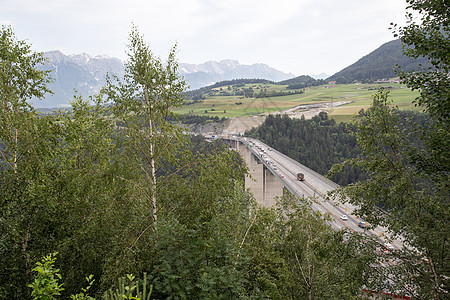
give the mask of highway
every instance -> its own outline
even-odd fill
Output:
[[[247,146],[255,156],[259,158],[264,164],[283,184],[292,194],[300,198],[304,197],[313,199],[312,209],[316,211],[320,211],[323,215],[328,214],[333,218],[330,224],[336,230],[347,228],[351,231],[358,232],[365,232],[370,234],[377,238],[381,243],[386,243],[387,232],[385,228],[379,226],[373,229],[362,228],[357,225],[361,222],[366,225],[368,223],[353,213],[356,207],[349,203],[342,203],[333,201],[327,197],[327,193],[338,188],[337,184],[270,147],[258,140],[249,138],[238,137],[230,138],[236,140]],[[401,241],[397,240],[390,243],[399,250],[402,246]],[[296,178],[298,173],[304,173],[304,181],[300,181]],[[340,217],[343,215],[347,217]]]
[[[227,137],[227,139],[238,141],[247,146],[251,151],[283,184],[288,189],[290,193],[300,198],[310,198],[313,200],[312,207],[313,211],[318,211],[325,215],[331,216],[331,222],[328,222],[331,227],[336,230],[347,229],[353,232],[365,232],[377,240],[382,245],[384,249],[375,249],[380,255],[383,251],[397,250],[402,249],[403,245],[402,241],[398,239],[391,241],[386,228],[379,226],[373,229],[363,228],[357,225],[361,222],[368,224],[363,219],[353,213],[357,207],[349,203],[342,203],[333,201],[327,197],[327,193],[340,187],[335,183],[314,171],[270,147],[258,140],[252,138],[238,137]],[[396,265],[396,260],[392,258],[388,258],[387,264],[377,261],[387,267],[390,265]],[[298,173],[304,173],[304,181],[300,181],[296,178]],[[414,295],[414,289],[409,286],[405,283],[406,288]],[[346,215],[344,219],[340,216]]]

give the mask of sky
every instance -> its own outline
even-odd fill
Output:
[[[389,26],[391,22],[404,24],[406,0],[0,0],[0,25],[11,25],[18,39],[32,43],[32,49],[40,52],[59,50],[65,54],[87,53],[92,56],[103,55],[126,59],[126,46],[131,26],[135,24],[154,53],[164,59],[173,45],[177,44],[179,62],[197,64],[212,60],[233,59],[245,64],[263,63],[286,73],[290,72],[297,76],[325,73],[331,75],[341,70],[394,38]]]

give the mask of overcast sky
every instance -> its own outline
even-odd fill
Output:
[[[199,64],[211,60],[235,59],[242,64],[264,63],[279,70],[297,75],[326,73],[331,75],[351,64],[390,40],[394,39],[389,27],[390,22],[405,23],[405,0],[0,0],[0,24],[12,26],[19,39],[25,39],[38,51],[60,50],[65,54],[87,53],[93,56],[102,54],[125,59],[126,42],[133,21],[155,53],[164,59],[173,44],[178,43],[178,58],[180,62]]]

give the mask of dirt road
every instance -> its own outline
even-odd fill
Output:
[[[274,112],[270,114],[286,114],[292,118],[300,118],[304,115],[305,119],[310,119],[321,112],[329,112],[331,108],[350,103],[352,101],[339,101],[335,102],[331,102],[314,104],[302,105],[297,106],[284,111]],[[257,127],[263,123],[266,117],[259,115],[260,116],[245,117],[241,117],[235,118],[228,120],[222,133],[225,134],[239,134],[243,135],[245,131],[250,129],[254,127]]]

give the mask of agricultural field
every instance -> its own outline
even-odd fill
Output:
[[[287,85],[265,84],[249,84],[238,86],[225,86],[211,90],[209,93],[204,95],[206,99],[195,101],[188,99],[183,107],[176,110],[177,113],[186,114],[214,116],[230,118],[263,115],[286,110],[300,105],[347,101],[350,103],[343,105],[328,109],[329,115],[339,121],[349,122],[353,115],[358,113],[362,109],[367,109],[370,105],[372,101],[372,97],[380,87],[389,89],[393,104],[402,109],[414,110],[416,108],[412,102],[420,94],[410,90],[403,85],[396,83],[383,83],[381,84],[346,84],[324,85],[306,88],[303,91],[287,89]],[[261,93],[268,95],[272,93],[285,93],[297,91],[297,94],[281,96],[256,98],[255,96]],[[242,92],[253,89],[253,96],[246,95],[244,99]]]

